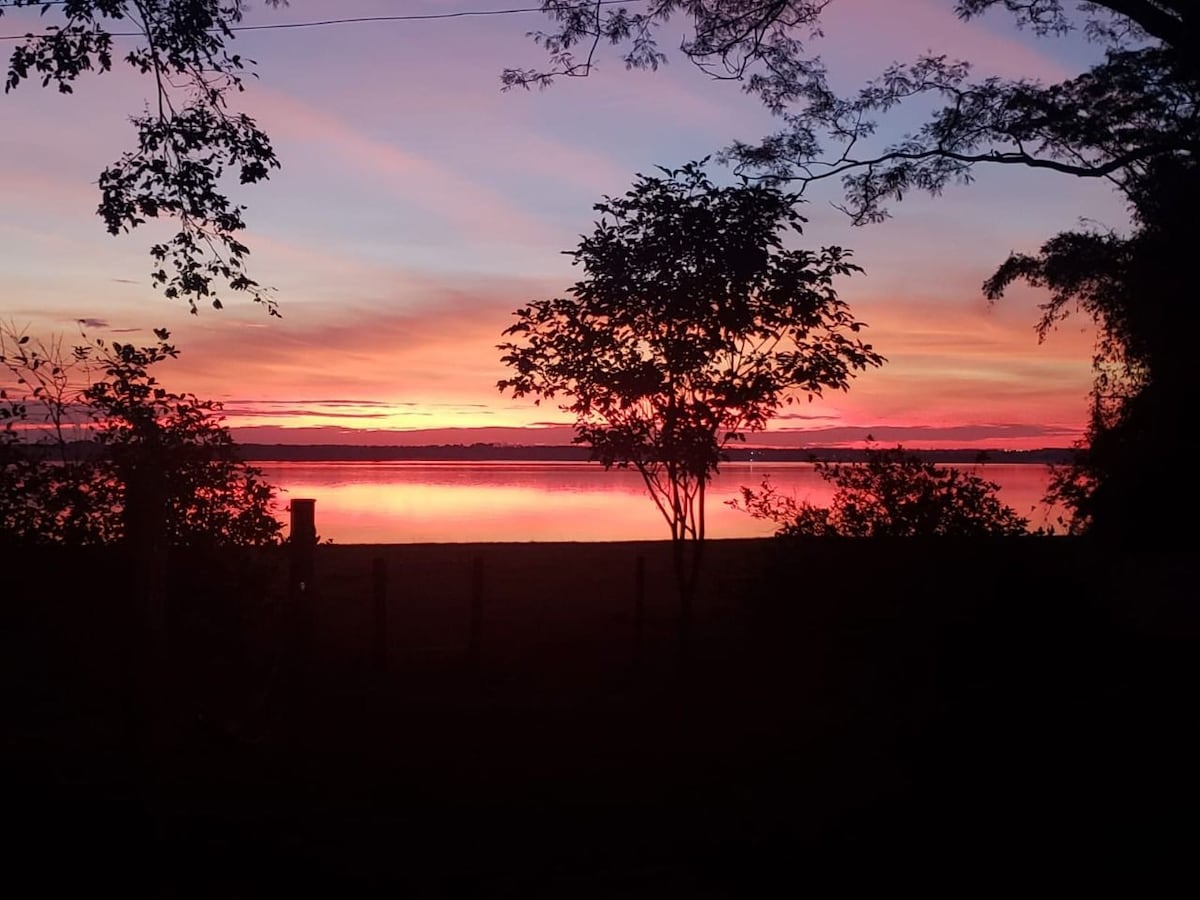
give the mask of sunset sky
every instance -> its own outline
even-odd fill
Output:
[[[243,33],[233,49],[258,61],[258,77],[236,101],[270,133],[284,167],[266,184],[233,191],[248,208],[251,275],[276,288],[282,320],[236,297],[220,312],[165,300],[150,286],[148,249],[165,227],[109,238],[95,214],[98,172],[134,142],[127,116],[140,110],[152,85],[123,64],[109,75],[82,78],[70,97],[27,83],[0,100],[0,316],[39,333],[77,333],[82,318],[90,336],[149,340],[151,327],[168,327],[183,356],[159,374],[169,386],[222,401],[240,441],[322,443],[566,442],[568,418],[555,408],[499,395],[494,384],[505,374],[495,347],[518,305],[562,293],[579,276],[562,253],[592,228],[594,202],[627,189],[636,174],[706,156],[735,138],[754,139],[773,129],[773,120],[733,84],[712,82],[679,57],[657,73],[627,72],[611,52],[590,79],[563,81],[547,91],[501,93],[498,75],[505,66],[537,66],[544,58],[524,34],[546,22],[534,14],[351,25]],[[866,273],[839,286],[888,364],[857,379],[849,392],[793,407],[773,426],[770,443],[834,444],[874,437],[919,446],[1039,447],[1068,445],[1081,433],[1090,378],[1092,332],[1074,318],[1041,346],[1035,336],[1039,293],[1022,289],[990,308],[979,286],[1010,250],[1034,250],[1045,238],[1086,218],[1119,228],[1127,222],[1123,205],[1105,184],[1022,170],[985,170],[974,185],[937,198],[907,197],[886,224],[853,229],[829,204],[840,196],[833,182],[811,192],[804,243],[851,247]],[[891,62],[932,50],[973,60],[979,73],[1056,80],[1074,73],[1097,51],[1077,41],[1043,41],[1013,29],[1002,11],[969,25],[955,20],[952,0],[835,0],[827,14],[822,53],[839,86],[850,90]],[[382,14],[498,9],[516,5],[487,0],[293,0],[287,9],[254,8],[246,24]],[[36,12],[10,10],[0,21],[0,36],[39,28]],[[895,137],[917,121],[912,110],[887,123]],[[668,49],[677,41],[682,19],[662,33]]]

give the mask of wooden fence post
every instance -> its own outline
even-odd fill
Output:
[[[315,499],[292,499],[290,506],[290,547],[288,637],[293,686],[297,692],[302,691],[303,672],[307,665],[310,650],[312,603],[315,587],[315,552],[317,537],[315,522]]]
[[[375,672],[381,674],[386,671],[388,652],[388,621],[387,598],[388,578],[386,558],[377,557],[372,560],[372,664]]]
[[[634,641],[633,654],[635,667],[640,668],[643,661],[644,631],[645,621],[645,591],[646,587],[645,556],[637,555],[635,562],[634,622]]]
[[[313,585],[315,546],[316,546],[315,499],[292,499],[290,506],[291,587],[299,594],[311,593]]]

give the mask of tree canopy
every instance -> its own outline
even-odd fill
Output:
[[[499,346],[513,375],[499,382],[500,390],[547,399],[565,395],[571,399],[560,407],[575,418],[576,442],[586,444],[606,467],[635,468],[669,525],[673,541],[704,541],[704,492],[727,444],[763,427],[795,395],[819,396],[824,390],[846,390],[854,373],[882,363],[884,358],[857,336],[862,327],[834,291],[834,279],[858,271],[843,248],[795,249],[784,242],[802,230],[796,197],[766,185],[716,186],[705,175],[703,163],[692,163],[658,176],[640,176],[627,194],[599,202],[596,229],[569,254],[585,273],[564,298],[537,301],[515,312],[517,321],[504,332],[516,338]]]
[[[0,368],[8,385],[0,392],[0,472],[0,540],[75,546],[117,543],[150,533],[157,544],[177,547],[262,546],[279,543],[281,526],[273,514],[276,492],[257,469],[241,461],[229,431],[219,423],[220,404],[164,389],[150,369],[178,354],[165,330],[156,331],[156,343],[144,346],[93,339],[65,353],[61,339],[38,341],[9,325],[0,325]]]
[[[1094,363],[1097,374],[1092,391],[1088,433],[1071,466],[1056,473],[1052,494],[1074,512],[1073,531],[1089,530],[1127,542],[1163,541],[1163,524],[1175,519],[1179,508],[1188,508],[1198,495],[1187,477],[1163,481],[1193,449],[1189,416],[1196,407],[1197,392],[1193,362],[1195,333],[1200,321],[1191,274],[1185,262],[1194,244],[1192,225],[1200,200],[1200,174],[1193,160],[1170,158],[1156,161],[1134,188],[1132,207],[1137,227],[1129,236],[1094,227],[1060,234],[1047,241],[1036,254],[1013,254],[985,285],[990,296],[999,297],[1014,281],[1022,280],[1050,291],[1038,329],[1043,336],[1077,306],[1092,316],[1100,326]]]
[[[971,63],[936,53],[888,66],[854,94],[842,96],[832,88],[824,61],[811,49],[822,35],[821,15],[833,0],[660,0],[639,11],[582,0],[545,0],[541,5],[555,29],[533,35],[550,56],[548,68],[505,70],[505,86],[546,86],[559,77],[588,76],[600,44],[616,45],[627,67],[655,69],[668,58],[657,42],[659,32],[677,15],[687,19],[691,28],[680,44],[680,53],[715,78],[738,80],[780,118],[782,128],[758,142],[731,144],[727,156],[747,170],[797,181],[801,190],[815,180],[841,179],[847,211],[857,223],[886,218],[888,203],[916,190],[937,194],[950,184],[969,182],[979,165],[1019,165],[1111,181],[1127,191],[1153,160],[1181,154],[1193,156],[1200,145],[1200,125],[1196,115],[1200,76],[1200,10],[1189,0],[1110,0],[1073,4],[1057,0],[955,0],[953,7],[961,19],[974,19],[999,6],[1009,11],[1019,25],[1048,38],[1079,30],[1104,48],[1104,60],[1054,85],[1032,79],[974,78]],[[880,118],[904,103],[940,103],[917,131],[879,145]]]
[[[738,80],[776,115],[782,127],[758,142],[733,142],[723,154],[741,169],[772,181],[791,181],[799,194],[816,181],[840,179],[844,210],[858,225],[887,218],[890,204],[917,190],[939,195],[948,185],[971,182],[979,166],[1016,166],[1109,181],[1127,198],[1136,230],[1129,236],[1090,227],[1053,237],[1038,254],[1014,253],[983,286],[994,300],[1016,279],[1051,289],[1038,330],[1042,337],[1076,307],[1091,315],[1099,325],[1089,431],[1075,465],[1057,475],[1051,494],[1075,511],[1075,530],[1090,527],[1122,538],[1147,534],[1147,522],[1166,522],[1167,492],[1152,479],[1189,449],[1184,424],[1197,400],[1188,339],[1197,319],[1184,276],[1191,220],[1200,196],[1200,114],[1200,8],[1190,0],[953,0],[957,16],[970,21],[996,9],[1008,12],[1017,25],[1047,39],[1080,32],[1103,51],[1101,60],[1054,84],[1030,78],[975,77],[971,63],[936,53],[888,66],[854,94],[835,93],[824,63],[811,49],[822,35],[822,14],[834,0],[662,0],[639,12],[589,2],[552,0],[541,5],[556,28],[534,35],[551,56],[548,69],[505,71],[506,86],[550,85],[556,77],[589,75],[597,48],[606,43],[620,47],[627,67],[655,68],[666,59],[655,39],[672,15],[683,15],[692,28],[679,47],[683,55],[714,77]],[[897,139],[880,140],[886,115],[900,107],[933,108],[921,126]]]
[[[245,227],[244,208],[229,197],[224,183],[231,174],[243,185],[263,181],[279,164],[268,136],[250,116],[229,109],[229,95],[243,90],[243,78],[253,63],[228,49],[247,4],[246,0],[72,0],[50,4],[40,0],[8,0],[1,8],[39,7],[42,17],[54,17],[42,32],[27,34],[11,53],[5,83],[6,94],[32,79],[66,94],[81,75],[109,71],[114,65],[114,30],[133,28],[139,42],[124,56],[124,62],[153,81],[152,99],[144,111],[132,117],[137,145],[101,171],[99,214],[110,235],[128,232],[151,219],[172,218],[179,228],[172,239],[151,246],[152,281],[169,298],[187,300],[194,313],[201,301],[220,309],[225,289],[248,296],[277,314],[273,295],[247,274],[245,262],[250,250],[238,237]],[[287,0],[265,0],[274,7]]]

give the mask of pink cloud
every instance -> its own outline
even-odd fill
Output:
[[[163,379],[211,397],[240,397],[236,417],[242,424],[279,422],[281,416],[254,415],[255,401],[282,401],[292,397],[357,397],[374,405],[356,418],[351,408],[323,421],[318,407],[290,407],[296,426],[339,423],[356,428],[524,426],[559,414],[554,400],[542,406],[500,397],[494,383],[506,375],[496,346],[517,305],[552,292],[540,281],[459,278],[449,284],[415,274],[404,288],[409,300],[402,306],[348,304],[290,310],[283,322],[182,317],[176,335],[184,354]],[[872,304],[866,338],[890,359],[887,365],[857,377],[848,393],[829,393],[823,399],[790,407],[772,430],[795,427],[797,415],[815,423],[843,426],[982,426],[992,423],[1060,423],[1074,434],[1082,426],[1090,382],[1091,333],[1085,329],[1067,329],[1039,346],[1026,306],[951,305],[899,298]],[[379,413],[392,409],[385,423]]]
[[[451,168],[387,142],[364,135],[336,117],[286,94],[259,86],[250,97],[249,110],[285,150],[289,143],[296,151],[312,153],[319,147],[333,150],[337,158],[336,164],[322,151],[321,167],[370,177],[375,190],[381,186],[406,205],[418,204],[426,213],[438,216],[477,238],[518,237],[541,244],[555,240],[542,223],[514,205],[503,194],[463,175]]]
[[[840,0],[829,5],[821,19],[827,38],[820,45],[821,51],[831,59],[830,69],[840,74],[852,68],[857,79],[881,70],[893,61],[909,61],[924,53],[947,54],[950,58],[970,60],[979,74],[1016,78],[1037,78],[1054,82],[1072,75],[1049,53],[1035,50],[1028,39],[1021,39],[1015,30],[1005,34],[988,25],[1008,13],[998,12],[986,20],[962,21],[955,15],[952,0],[907,0],[882,3],[877,0]],[[1053,41],[1047,40],[1039,46],[1052,47]]]
[[[410,301],[402,304],[307,306],[286,311],[284,319],[258,323],[251,318],[236,322],[226,315],[184,318],[172,329],[183,353],[163,380],[212,397],[244,397],[250,402],[300,396],[322,398],[349,396],[395,404],[398,416],[408,419],[417,413],[410,404],[427,405],[439,418],[467,418],[480,425],[484,417],[498,415],[512,422],[521,422],[521,414],[490,409],[500,398],[494,384],[504,373],[496,346],[514,308],[546,291],[536,281],[460,278],[449,284],[416,276],[404,287]],[[434,404],[480,405],[451,414]]]
[[[871,308],[866,338],[889,360],[882,368],[860,375],[846,394],[832,395],[814,405],[819,409],[833,408],[843,421],[867,424],[878,423],[975,424],[991,422],[1061,422],[1077,430],[1086,418],[1086,397],[1090,388],[1093,333],[1090,328],[1068,328],[1039,344],[1032,328],[1034,318],[1023,305],[1009,308],[921,302],[897,297],[890,304],[879,303]]]

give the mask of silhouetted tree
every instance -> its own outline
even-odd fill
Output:
[[[80,384],[87,384],[86,356],[65,349],[60,335],[46,340],[30,336],[11,324],[0,324],[0,370],[4,387],[0,388],[0,419],[5,424],[0,439],[0,534],[25,540],[50,540],[72,545],[98,543],[117,503],[105,478],[77,450],[87,438],[88,411],[79,401]]]
[[[1041,38],[1080,32],[1104,49],[1104,59],[1054,84],[1026,78],[973,77],[971,63],[932,53],[908,64],[893,64],[852,96],[834,92],[823,61],[808,48],[821,34],[821,16],[831,0],[794,0],[760,3],[749,0],[667,0],[638,11],[556,0],[542,3],[556,30],[534,35],[552,57],[549,69],[505,71],[506,86],[548,85],[557,75],[587,76],[600,43],[618,45],[631,68],[655,68],[666,58],[654,42],[657,32],[672,15],[682,13],[692,24],[680,51],[714,77],[737,79],[783,121],[783,128],[756,143],[735,142],[725,155],[745,170],[806,186],[825,179],[841,179],[846,211],[857,224],[887,218],[887,204],[917,190],[937,195],[950,184],[971,182],[979,165],[1018,166],[1110,181],[1129,199],[1139,229],[1131,238],[1093,230],[1059,235],[1036,256],[1015,255],[985,284],[994,299],[1016,278],[1047,286],[1054,293],[1038,330],[1042,336],[1075,300],[1101,326],[1088,441],[1075,466],[1055,479],[1052,496],[1075,509],[1074,530],[1088,527],[1121,538],[1157,533],[1146,524],[1165,521],[1164,486],[1155,480],[1184,449],[1182,427],[1197,398],[1187,370],[1191,355],[1180,336],[1194,332],[1195,317],[1178,261],[1186,258],[1188,224],[1199,193],[1200,6],[1189,0],[1106,0],[1072,5],[1060,0],[954,0],[953,9],[967,21],[999,6]],[[913,103],[934,106],[924,125],[895,141],[878,141],[882,116]]]
[[[1029,523],[998,498],[999,485],[953,467],[939,467],[897,447],[893,449],[868,449],[865,463],[815,463],[817,474],[838,487],[829,507],[822,507],[779,493],[767,477],[759,490],[741,487],[742,501],[730,501],[730,505],[780,526],[776,534],[781,537],[960,537],[1015,536],[1027,533]]]
[[[1192,224],[1200,202],[1200,178],[1193,160],[1182,158],[1157,160],[1133,190],[1132,206],[1136,227],[1130,236],[1096,229],[1062,233],[1045,243],[1037,255],[1013,254],[984,286],[995,299],[1016,279],[1051,290],[1038,330],[1042,338],[1075,309],[1081,309],[1099,324],[1088,433],[1072,465],[1056,473],[1051,495],[1073,511],[1072,532],[1087,530],[1126,542],[1163,541],[1169,532],[1186,540],[1187,529],[1180,526],[1176,513],[1200,501],[1197,490],[1186,477],[1163,481],[1194,450],[1188,418],[1198,399],[1191,345],[1199,321],[1193,279],[1185,264],[1194,243]]]
[[[75,0],[54,4],[36,0],[10,0],[0,8],[40,7],[41,16],[54,19],[42,32],[28,35],[11,53],[5,84],[6,94],[31,77],[70,94],[73,82],[83,73],[109,71],[113,64],[113,28],[132,29],[142,40],[123,60],[154,83],[154,98],[145,111],[132,117],[138,145],[100,173],[101,200],[98,211],[111,235],[128,231],[153,218],[173,217],[179,228],[172,240],[152,246],[152,280],[170,298],[185,298],[194,312],[202,299],[220,308],[220,285],[246,294],[275,313],[276,305],[269,293],[245,273],[248,249],[237,237],[244,228],[243,207],[231,202],[222,183],[230,172],[243,184],[264,180],[279,165],[268,137],[249,116],[228,110],[228,95],[243,90],[243,75],[252,62],[227,49],[247,5],[246,0]],[[287,0],[265,0],[274,7]]]
[[[846,390],[855,371],[882,364],[883,358],[855,336],[861,327],[833,290],[834,277],[858,271],[842,248],[830,247],[814,252],[784,247],[784,238],[802,231],[796,197],[763,185],[715,186],[704,173],[703,163],[692,163],[657,177],[640,176],[624,197],[607,197],[594,208],[601,214],[595,230],[569,254],[586,272],[565,298],[537,301],[516,312],[517,321],[504,332],[520,340],[499,345],[514,375],[499,382],[500,390],[547,399],[567,394],[572,401],[560,407],[575,417],[576,443],[586,444],[605,467],[636,468],[670,528],[685,624],[699,568],[705,531],[704,492],[722,457],[722,447],[762,427],[798,390],[811,398],[827,388]],[[689,566],[685,561],[684,546],[689,540],[694,548]]]
[[[36,342],[10,326],[0,326],[0,364],[8,370],[12,384],[0,397],[4,429],[0,434],[0,460],[6,476],[0,489],[0,532],[10,539],[78,545],[144,541],[163,546],[262,546],[279,542],[281,526],[272,513],[275,491],[259,470],[240,461],[228,430],[219,423],[220,404],[164,389],[148,369],[178,353],[165,330],[156,330],[157,344],[145,347],[95,339],[64,356],[59,342]],[[70,438],[92,438],[85,446]],[[72,380],[84,376],[84,385]]]

